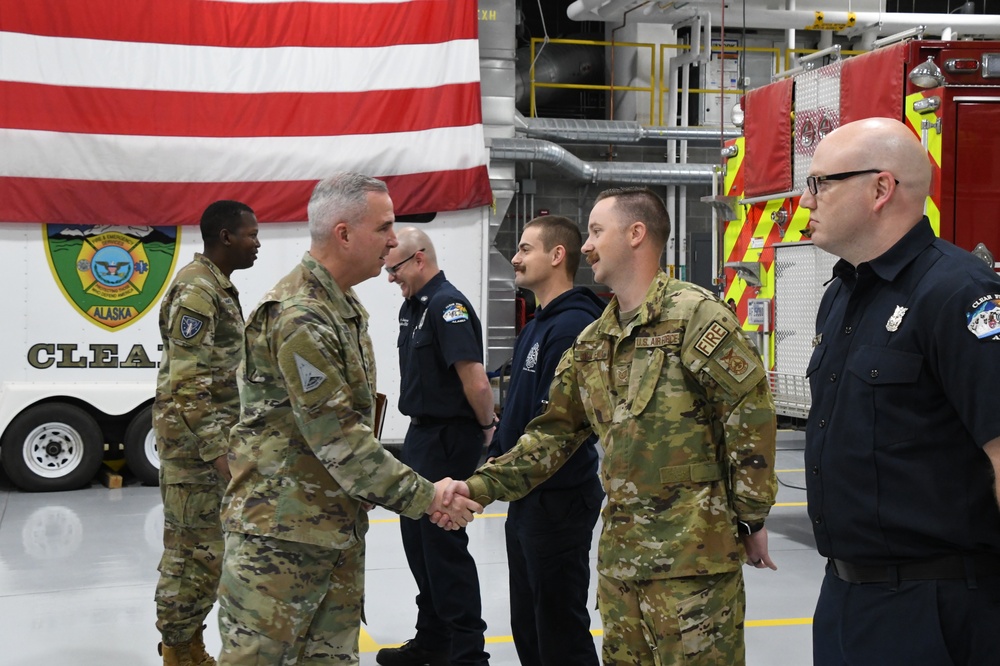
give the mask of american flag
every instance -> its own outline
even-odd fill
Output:
[[[305,221],[305,206],[315,182],[338,170],[354,170],[386,180],[398,215],[467,209],[491,203],[480,101],[476,0],[314,0],[307,2],[251,0],[0,0],[0,222],[51,222],[132,225],[197,223],[202,208],[215,199],[237,199],[252,205],[261,221]]]

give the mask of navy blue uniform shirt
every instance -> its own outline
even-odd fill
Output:
[[[885,254],[856,268],[841,259],[819,309],[814,351],[807,371],[812,392],[805,456],[808,508],[820,554],[860,564],[877,564],[975,552],[1000,553],[1000,519],[989,460],[981,446],[1000,435],[1000,394],[995,381],[1000,365],[1000,278],[978,258],[935,236],[926,217]]]
[[[399,318],[400,331],[397,344],[399,352],[401,384],[399,411],[405,415],[414,417],[479,420],[465,397],[462,383],[453,365],[459,361],[483,362],[481,323],[468,300],[446,279],[443,271],[439,271],[421,290],[405,301],[401,308]]]
[[[601,315],[606,304],[589,289],[576,287],[556,297],[544,308],[536,310],[535,316],[523,329],[515,342],[508,396],[498,428],[492,440],[488,455],[495,457],[503,454],[513,447],[529,422],[543,412],[548,400],[549,391],[559,360],[583,329]],[[572,455],[562,468],[538,487],[546,489],[559,489],[577,487],[596,477],[598,462],[595,434]]]

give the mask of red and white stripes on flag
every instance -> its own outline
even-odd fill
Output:
[[[467,209],[491,203],[480,99],[476,0],[355,0],[295,2],[253,0],[0,0],[0,222],[139,224],[195,224],[206,204],[218,199],[238,199],[253,207],[261,221],[305,221],[306,204],[315,182],[339,170],[357,171],[386,180],[398,215]]]

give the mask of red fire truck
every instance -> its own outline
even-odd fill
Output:
[[[842,60],[835,52],[831,63],[799,71],[743,96],[744,136],[728,144],[725,190],[734,218],[724,226],[724,298],[733,300],[745,330],[755,332],[771,378],[779,416],[804,419],[808,414],[810,399],[805,374],[810,354],[817,306],[836,259],[815,247],[807,238],[808,210],[798,207],[814,149],[821,138],[841,124],[868,117],[892,117],[905,122],[924,143],[933,166],[933,183],[924,209],[938,235],[976,253],[996,269],[993,258],[1000,246],[1000,42],[913,40]]]

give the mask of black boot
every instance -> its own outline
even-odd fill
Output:
[[[396,648],[384,648],[379,650],[376,656],[376,662],[382,666],[449,666],[448,654],[444,652],[435,652],[424,648],[416,644],[413,639]]]

